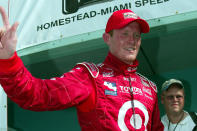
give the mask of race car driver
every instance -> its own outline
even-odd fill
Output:
[[[149,26],[147,22],[136,15],[133,11],[126,9],[117,11],[112,14],[107,23],[105,31],[103,35],[104,42],[109,46],[109,53],[103,63],[96,65],[92,63],[79,63],[70,71],[64,74],[60,77],[53,78],[44,80],[33,77],[23,64],[22,60],[18,56],[16,52],[17,37],[16,32],[18,25],[17,21],[11,26],[9,23],[8,18],[3,8],[0,6],[0,10],[4,24],[4,28],[0,30],[0,82],[5,91],[10,99],[16,103],[22,108],[35,111],[48,111],[65,109],[76,105],[77,109],[79,122],[82,130],[85,131],[121,131],[159,131],[163,130],[163,126],[160,120],[157,98],[157,89],[154,83],[143,76],[136,72],[138,64],[136,59],[141,43],[141,33],[145,33],[149,32]]]

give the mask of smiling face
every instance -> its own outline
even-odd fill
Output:
[[[136,59],[141,43],[141,35],[140,26],[137,22],[133,22],[120,29],[117,29],[113,30],[113,32],[112,37],[110,34],[106,33],[104,33],[103,38],[105,42],[109,47],[110,52],[115,56],[122,61],[127,64],[132,64],[135,59]]]
[[[161,99],[162,104],[164,104],[164,107],[166,111],[166,113],[173,114],[180,114],[178,113],[182,112],[184,105],[184,90],[181,88],[177,87],[177,85],[171,85],[169,89],[168,90],[163,92]]]

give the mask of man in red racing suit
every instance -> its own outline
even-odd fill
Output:
[[[46,111],[59,110],[74,106],[77,106],[78,117],[81,128],[84,131],[128,131],[132,130],[139,131],[158,131],[163,130],[163,126],[160,120],[160,117],[157,100],[157,89],[154,83],[136,72],[138,64],[137,60],[133,59],[131,64],[129,64],[115,55],[116,47],[111,45],[110,35],[117,35],[119,40],[128,40],[126,35],[115,31],[111,34],[109,32],[113,29],[117,28],[106,26],[106,32],[103,37],[105,42],[110,46],[110,51],[103,64],[95,65],[92,63],[79,63],[70,71],[64,74],[60,77],[44,80],[33,77],[24,66],[20,58],[18,57],[16,51],[12,56],[7,59],[0,59],[0,82],[5,91],[10,99],[17,103],[20,106],[25,109],[36,111]],[[119,27],[117,29],[122,28],[126,26],[126,31],[132,29],[132,37],[140,38],[134,33],[139,32],[146,32],[150,29],[146,25],[142,25],[140,22],[146,22],[139,17],[131,16],[136,14],[129,10],[122,10],[114,13],[129,15],[130,22]],[[128,47],[129,52],[134,54],[130,48],[136,48],[138,47]],[[138,22],[132,22],[136,20],[141,20]],[[141,30],[146,27],[147,30]],[[131,49],[136,50],[138,49]]]

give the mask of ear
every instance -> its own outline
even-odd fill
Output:
[[[103,39],[106,44],[109,45],[109,42],[111,37],[109,33],[103,33]]]

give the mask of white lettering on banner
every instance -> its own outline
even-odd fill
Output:
[[[171,0],[136,0],[135,3],[135,7],[139,7],[149,5],[153,5],[160,4],[165,2],[169,2]]]
[[[134,125],[133,121],[131,120],[134,119],[137,121],[136,124],[136,128],[139,129],[142,127],[142,123],[145,127],[145,131],[147,130],[146,127],[149,120],[149,117],[148,112],[145,106],[140,102],[136,100],[134,100],[132,101],[128,101],[123,104],[119,111],[118,118],[118,124],[119,128],[123,131],[129,131],[129,130],[126,125],[125,120],[125,118],[130,118],[130,125],[135,128],[133,125]],[[139,114],[135,114],[137,116],[134,116],[134,114],[130,114],[132,115],[130,116],[125,116],[128,115],[127,112],[129,109],[133,109],[132,108],[137,108],[141,110],[143,112],[145,119],[144,123],[141,122],[142,118],[140,117],[143,117]],[[132,107],[132,103],[131,105],[132,102],[134,103],[134,107]]]

